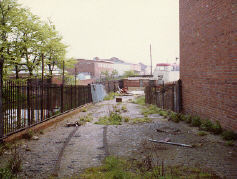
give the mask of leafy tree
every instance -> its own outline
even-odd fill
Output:
[[[114,69],[111,74],[111,78],[114,79],[116,79],[118,76],[118,71]]]
[[[130,76],[138,75],[138,73],[132,70],[130,71],[125,71],[123,77],[126,78]]]
[[[11,38],[10,34],[11,34],[14,28],[14,25],[13,25],[16,20],[17,16],[19,13],[18,9],[18,5],[15,0],[1,0],[0,3],[0,137],[2,136],[4,132],[3,127],[3,122],[2,103],[2,92],[3,80],[2,82],[3,76],[4,62],[5,62],[11,58],[9,54],[9,50],[10,50],[9,46],[10,44],[9,39]]]

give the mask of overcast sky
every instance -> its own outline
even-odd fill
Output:
[[[152,45],[152,53],[154,64],[161,62],[173,62],[175,57],[179,57],[179,0],[18,0],[25,7],[29,7],[34,14],[40,16],[44,20],[50,18],[56,26],[57,29],[63,37],[66,44],[69,45],[67,56],[69,57],[91,59],[94,57],[105,58],[117,57],[126,61],[135,63],[142,62],[146,64],[150,64],[149,48],[150,42]]]

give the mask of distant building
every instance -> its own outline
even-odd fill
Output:
[[[98,79],[101,77],[101,73],[104,72],[108,71],[110,73],[113,71],[114,67],[112,62],[105,61],[101,60],[91,60],[81,59],[77,59],[77,63],[75,64],[75,68],[71,68],[66,70],[72,75],[76,75],[78,79],[83,80],[94,79]]]
[[[158,63],[156,66],[156,67],[153,73],[154,78],[160,81],[164,81],[164,83],[175,81],[179,80],[180,75],[179,74],[179,65],[175,63],[176,64],[162,63]]]

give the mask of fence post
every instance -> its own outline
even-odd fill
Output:
[[[115,81],[113,82],[114,84],[114,92],[116,92],[116,88]]]
[[[64,86],[65,85],[61,84],[61,113],[65,112],[64,111]]]
[[[176,112],[177,112],[175,108],[175,94],[174,96],[175,85],[172,85],[172,94],[171,98],[172,102],[172,110]]]
[[[165,91],[165,87],[164,82],[163,80],[162,89],[162,109],[164,109],[165,105],[164,106],[165,101],[164,97]]]
[[[28,78],[27,83],[27,112],[28,122],[28,126],[30,126],[30,111],[31,113],[30,108],[30,83]]]
[[[182,110],[182,82],[179,78],[177,85],[177,112],[179,112],[179,114]]]
[[[88,102],[91,102],[91,87],[89,83],[88,86]]]
[[[70,89],[71,93],[71,108],[69,109],[73,109],[73,108],[72,102],[73,104],[72,100],[73,101],[72,97],[73,99],[72,86],[71,84],[71,91]]]

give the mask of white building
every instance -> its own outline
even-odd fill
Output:
[[[154,78],[155,79],[160,81],[164,81],[164,83],[175,81],[179,80],[180,76],[179,65],[177,64],[162,63],[158,63],[160,64],[157,64],[153,74]]]

